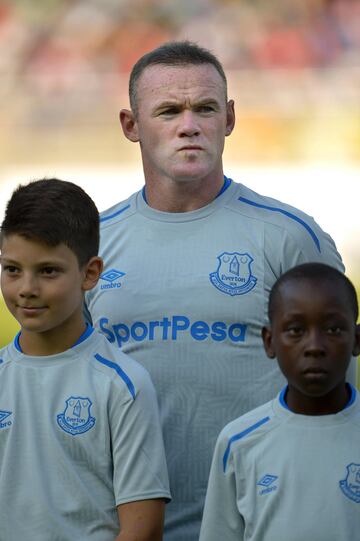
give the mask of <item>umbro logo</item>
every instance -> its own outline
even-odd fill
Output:
[[[116,269],[111,269],[104,272],[100,275],[100,279],[106,282],[108,283],[106,283],[101,285],[100,288],[103,289],[109,289],[120,288],[122,284],[119,280],[124,276],[127,274],[123,272]]]
[[[264,488],[261,489],[259,493],[261,495],[271,492],[275,491],[278,487],[275,483],[278,478],[278,476],[269,474],[265,474],[258,482],[257,485]]]
[[[10,415],[12,415],[12,412],[4,410],[0,410],[0,429],[7,428],[12,425],[12,421],[10,420],[9,419]]]

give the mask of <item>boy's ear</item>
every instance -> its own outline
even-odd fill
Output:
[[[119,114],[120,121],[125,137],[132,142],[139,142],[138,126],[134,113],[130,110],[126,109],[122,109]]]
[[[354,345],[352,353],[355,357],[356,356],[360,355],[360,324],[358,324],[356,325],[355,334]]]
[[[275,352],[272,343],[272,332],[270,327],[265,327],[265,325],[262,329],[262,338],[265,351],[268,357],[272,359],[276,357]]]
[[[93,289],[96,285],[99,279],[101,273],[103,269],[103,260],[97,256],[93,256],[83,268],[84,276],[82,287],[83,291],[87,291]]]

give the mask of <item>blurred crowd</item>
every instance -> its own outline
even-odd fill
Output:
[[[166,40],[187,38],[209,48],[219,56],[227,70],[256,70],[349,67],[360,67],[360,0],[217,0],[83,0],[0,0],[0,96],[23,88],[27,92],[45,96],[72,93],[85,87],[103,96],[119,88],[118,79],[125,76],[135,61],[146,51]]]

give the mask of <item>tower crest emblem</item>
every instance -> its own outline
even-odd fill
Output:
[[[209,275],[211,283],[222,292],[232,296],[246,294],[254,288],[257,282],[257,278],[252,274],[251,267],[253,260],[250,254],[246,253],[231,252],[224,252],[217,257],[219,262],[217,270]]]
[[[347,467],[347,473],[346,478],[340,481],[339,484],[340,488],[345,495],[356,503],[360,503],[360,464],[351,463]]]
[[[71,396],[65,401],[66,405],[64,412],[57,415],[57,423],[64,431],[72,435],[81,434],[91,429],[95,424],[95,418],[91,416],[90,411],[92,403],[90,399],[85,397],[77,397]]]

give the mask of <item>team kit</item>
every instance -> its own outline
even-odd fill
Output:
[[[129,85],[130,109],[121,109],[119,117],[124,137],[140,146],[145,183],[144,188],[100,214],[92,198],[77,184],[55,178],[39,179],[16,187],[7,204],[0,231],[1,289],[5,304],[21,328],[12,342],[0,349],[0,541],[352,541],[360,537],[360,405],[356,382],[356,358],[360,352],[359,310],[357,296],[332,238],[308,215],[294,207],[258,193],[223,174],[222,156],[225,138],[235,129],[235,102],[227,97],[227,80],[219,60],[209,51],[190,41],[167,42],[140,58],[131,71]]]

